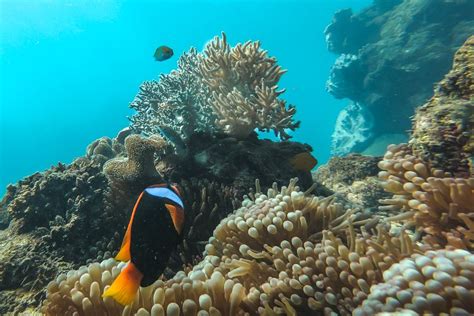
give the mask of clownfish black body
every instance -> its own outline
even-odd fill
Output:
[[[129,262],[110,287],[104,292],[103,297],[110,296],[123,305],[128,305],[133,301],[139,286],[146,287],[155,282],[162,273],[166,266],[170,256],[182,239],[181,234],[184,223],[184,206],[177,188],[166,184],[161,184],[148,187],[141,193],[136,202],[119,252],[115,258],[116,260]]]

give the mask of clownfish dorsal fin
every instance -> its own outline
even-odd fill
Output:
[[[122,243],[121,247],[118,253],[115,258],[118,261],[129,261],[131,258],[130,250],[131,238],[131,229],[134,218],[135,213],[138,206],[142,198],[143,194],[143,191],[138,198],[133,209],[131,217],[124,237]]]

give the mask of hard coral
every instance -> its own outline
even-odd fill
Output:
[[[160,137],[156,135],[146,138],[136,135],[130,135],[125,140],[125,146],[127,153],[127,157],[115,158],[106,162],[104,166],[104,172],[114,185],[127,191],[131,191],[131,194],[140,192],[149,185],[159,183],[163,181],[161,176],[156,169],[154,163],[154,154],[159,151],[164,151],[167,146],[166,142]]]
[[[167,75],[161,75],[159,81],[146,82],[140,87],[140,91],[131,105],[137,112],[131,119],[133,129],[148,135],[160,133],[179,149],[185,148],[185,143],[194,132],[214,133],[223,132],[234,137],[245,138],[256,128],[266,131],[272,130],[283,139],[291,138],[284,129],[294,130],[299,124],[292,121],[296,109],[291,106],[287,108],[285,101],[278,98],[284,90],[277,91],[277,83],[284,72],[276,63],[276,59],[267,56],[267,52],[262,50],[259,42],[248,42],[231,48],[227,43],[224,33],[221,40],[217,37],[207,45],[203,53],[198,53],[194,48],[180,57],[178,64],[178,69]]]
[[[138,112],[130,118],[131,128],[146,135],[161,134],[166,137],[174,144],[179,147],[195,132],[215,132],[214,122],[216,118],[208,101],[210,94],[199,73],[199,63],[197,50],[193,48],[188,52],[183,54],[178,60],[178,69],[173,71],[169,74],[162,74],[158,81],[151,81],[143,83],[140,87],[139,92],[130,106]]]
[[[300,124],[293,122],[293,116],[297,110],[292,106],[286,108],[286,102],[278,98],[285,90],[277,90],[280,78],[285,72],[277,63],[276,59],[267,55],[267,51],[261,50],[259,41],[253,42],[249,41],[231,48],[227,42],[226,36],[222,32],[222,39],[215,37],[213,41],[207,44],[203,55],[199,55],[200,61],[199,68],[202,77],[212,94],[211,105],[218,118],[217,123],[225,132],[238,138],[245,138],[256,128],[263,131],[273,130],[276,136],[286,139],[291,137],[285,132],[286,128],[293,130]]]

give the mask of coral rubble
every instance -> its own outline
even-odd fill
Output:
[[[342,10],[335,14],[332,22],[325,31],[328,50],[340,55],[333,67],[327,86],[329,92],[337,98],[348,98],[361,106],[360,117],[368,117],[364,121],[368,121],[372,118],[373,125],[369,133],[374,136],[390,133],[403,133],[410,128],[410,120],[415,108],[427,100],[431,94],[432,85],[441,78],[449,69],[452,58],[455,52],[472,33],[474,26],[474,1],[464,1],[422,0],[417,1],[405,0],[388,0],[386,1],[374,1],[373,5],[355,14],[349,9]],[[370,136],[352,148],[336,148],[335,153],[342,150],[344,154],[353,151],[361,152],[360,147],[371,142]],[[348,126],[340,124],[336,128],[334,137],[352,133],[345,130]],[[360,126],[365,129],[365,125]]]

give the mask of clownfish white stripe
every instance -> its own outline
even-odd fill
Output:
[[[171,189],[164,187],[149,187],[151,188],[146,188],[145,191],[149,194],[158,197],[168,199],[174,202],[184,209],[184,206],[182,201],[177,194],[172,191]]]

